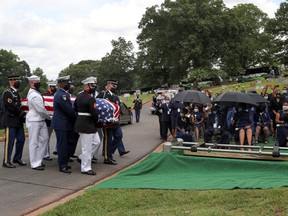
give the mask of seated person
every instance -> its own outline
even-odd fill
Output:
[[[252,114],[247,107],[247,105],[243,103],[240,103],[236,113],[235,114],[234,118],[235,130],[238,130],[239,132],[239,141],[241,146],[245,145],[244,144],[245,137],[246,137],[248,145],[251,146],[252,142],[252,137],[253,133],[252,129],[254,125],[253,116]],[[240,149],[243,150],[243,148]]]
[[[195,136],[197,142],[199,139],[200,130],[202,129],[203,123],[202,125],[203,121],[203,113],[199,111],[199,106],[195,105],[194,108],[193,112],[192,110],[192,114],[194,121],[195,122],[191,122],[194,124],[195,130]]]
[[[271,119],[268,111],[264,109],[262,108],[264,107],[259,106],[259,107],[256,111],[254,118],[255,128],[255,142],[257,145],[258,141],[259,135],[262,131],[264,134],[265,138],[264,143],[267,144],[271,126]]]
[[[229,142],[229,133],[226,126],[226,118],[224,113],[220,111],[219,107],[218,105],[214,105],[213,109],[212,107],[212,112],[208,115],[207,128],[204,132],[204,141],[207,143],[212,142],[212,139],[213,135],[219,135],[221,136],[220,143],[223,144],[228,144]]]
[[[234,107],[230,107],[227,112],[226,119],[226,123],[227,129],[229,132],[230,138],[232,142],[233,140],[233,138],[235,134],[234,135],[235,131],[235,125],[232,124],[232,123],[234,120],[234,116],[236,112],[236,108]]]
[[[191,114],[187,108],[182,108],[180,115],[177,120],[176,137],[176,138],[180,138],[183,139],[184,142],[191,142],[195,141],[195,140],[191,132],[192,128]]]
[[[280,147],[287,147],[288,137],[288,102],[284,102],[283,105],[282,110],[278,111],[276,114],[275,120],[277,128],[277,139]]]

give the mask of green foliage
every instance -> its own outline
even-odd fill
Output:
[[[118,80],[118,86],[117,90],[119,91],[127,89],[131,89],[134,85],[133,81],[134,79],[134,69],[136,60],[133,51],[133,44],[129,41],[127,42],[124,38],[120,37],[116,40],[112,40],[112,44],[113,48],[111,52],[106,54],[106,56],[102,58],[99,70],[98,79],[98,86],[99,86],[98,90],[103,90],[106,84],[107,79],[113,79]]]
[[[66,68],[60,72],[59,77],[70,75],[72,78],[73,85],[75,86],[74,90],[74,94],[76,94],[81,91],[83,90],[83,83],[82,85],[81,81],[88,77],[93,76],[97,77],[99,83],[99,77],[98,77],[100,69],[100,61],[86,60],[82,60],[84,61],[81,61],[77,64],[71,64]]]
[[[277,11],[275,15],[275,18],[270,20],[268,24],[268,28],[269,32],[273,34],[276,39],[276,41],[274,44],[277,50],[273,53],[276,53],[276,57],[279,61],[281,63],[287,65],[288,63],[288,45],[287,47],[288,41],[288,36],[287,38],[288,32],[288,1],[286,0],[286,2],[281,2],[280,7]]]
[[[221,38],[219,28],[223,27],[222,11],[224,10],[224,3],[220,0],[211,1],[207,0],[201,1],[197,0],[191,1],[183,0],[171,1],[167,0],[159,7],[155,6],[148,8],[139,25],[142,30],[137,39],[141,50],[139,54],[142,65],[142,78],[146,81],[150,75],[159,79],[152,79],[159,83],[176,83],[186,76],[189,69],[203,67],[212,67],[212,64],[219,55],[218,51],[220,47],[219,39]]]
[[[24,60],[20,61],[20,58],[15,54],[11,51],[7,51],[2,49],[0,51],[0,92],[4,92],[2,91],[7,88],[9,85],[7,77],[11,75],[17,75],[21,76],[23,81],[21,85],[21,86],[25,86],[27,85],[27,80],[25,79],[26,77],[31,75],[29,66]],[[19,89],[21,95],[23,95],[23,87]]]

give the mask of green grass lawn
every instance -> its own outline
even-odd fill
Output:
[[[227,215],[236,216],[249,215],[253,216],[258,215],[264,216],[265,215],[288,215],[288,208],[287,204],[288,192],[288,188],[276,188],[278,189],[256,190],[258,189],[248,190],[244,189],[226,190],[207,190],[203,191],[191,190],[160,190],[138,189],[99,189],[86,191],[85,194],[78,197],[43,214],[43,216],[66,215],[66,216],[73,215],[93,216],[97,215],[114,216],[152,216],[197,215],[202,216],[209,215],[222,216]]]

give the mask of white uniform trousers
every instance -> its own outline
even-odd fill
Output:
[[[47,127],[48,131],[48,136],[49,138],[47,148],[46,146],[44,157],[50,157],[50,138],[53,131],[53,128],[49,127]]]
[[[81,154],[78,156],[81,160],[81,172],[86,172],[93,169],[91,167],[92,149],[98,148],[94,146],[100,142],[98,141],[97,143],[97,138],[99,141],[99,137],[98,133],[89,134],[85,133],[79,133],[80,137],[79,138],[81,145]]]
[[[101,143],[101,138],[100,140],[99,132],[96,132],[92,143],[92,155],[91,153],[92,159],[94,155],[96,157],[98,155]]]
[[[34,168],[40,166],[44,157],[45,151],[47,147],[49,140],[48,130],[45,121],[26,121],[26,125],[28,129],[29,145],[29,150],[30,162],[31,168]]]

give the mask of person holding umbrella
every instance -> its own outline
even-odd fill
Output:
[[[259,135],[261,131],[263,131],[265,138],[264,143],[267,144],[268,142],[269,133],[271,125],[271,119],[268,111],[266,110],[261,106],[259,106],[256,110],[256,112],[254,116],[255,124],[255,142],[257,145],[258,141]]]
[[[253,116],[252,114],[247,107],[247,104],[243,103],[240,103],[236,113],[235,114],[234,118],[235,130],[238,130],[239,132],[238,137],[239,135],[239,141],[241,146],[245,145],[244,144],[245,137],[246,137],[248,145],[251,146],[252,142],[252,137],[253,133],[252,129],[254,124]],[[240,149],[243,150],[243,148]]]

